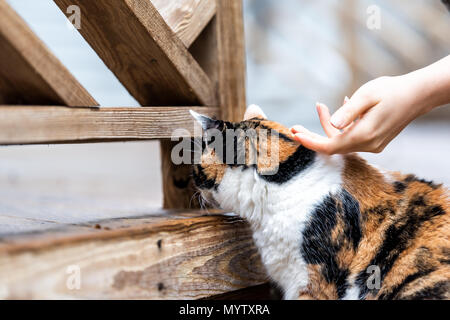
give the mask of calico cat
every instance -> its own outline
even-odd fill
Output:
[[[193,166],[193,177],[204,198],[226,210],[233,211],[248,221],[253,232],[253,237],[269,277],[282,289],[285,299],[450,299],[450,238],[449,191],[440,185],[409,175],[383,172],[371,166],[356,154],[326,156],[307,149],[292,139],[290,131],[280,124],[268,120],[257,106],[247,109],[244,121],[237,123],[215,120],[193,113],[205,131],[214,129],[221,133],[224,147],[231,145],[237,153],[239,145],[249,154],[256,150],[256,161],[250,163],[250,157],[246,154],[241,163],[237,163],[237,156],[223,160],[211,145],[213,139],[205,141],[200,164]],[[243,136],[248,130],[267,131],[266,138]],[[242,132],[230,140],[225,133],[228,129]],[[276,150],[272,145],[269,141],[277,141]],[[278,157],[270,157],[277,151]]]

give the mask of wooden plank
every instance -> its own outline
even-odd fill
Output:
[[[50,233],[35,235],[0,243],[0,268],[1,298],[8,299],[88,298],[103,299],[199,299],[264,283],[268,280],[253,242],[250,229],[246,223],[237,217],[227,216],[198,216],[190,218],[172,218],[165,216],[157,218],[103,222],[98,224],[99,228],[91,228],[89,232],[72,227],[62,231],[56,236]],[[79,274],[79,288],[75,278]]]
[[[259,285],[250,287],[213,296],[203,299],[206,300],[258,300],[282,300],[283,296],[281,291],[273,285],[269,283]]]
[[[171,151],[175,144],[174,142],[167,140],[160,140],[160,146],[161,162],[162,166],[163,206],[166,209],[179,209],[183,208],[187,209],[200,208],[200,202],[198,197],[198,193],[196,194],[192,177],[192,167],[188,165],[174,165],[171,159]],[[190,52],[206,73],[212,82],[217,91],[218,90],[217,35],[216,18],[214,18],[203,31],[190,48]]]
[[[187,165],[174,165],[171,159],[171,153],[174,143],[168,140],[160,140],[160,148],[162,169],[163,195],[163,206],[165,209],[200,208],[200,201],[193,187],[192,172],[191,166]],[[189,50],[195,59],[206,73],[211,81],[214,88],[218,93],[218,58],[216,18],[214,17],[205,28],[190,47]],[[215,4],[215,0],[210,2]]]
[[[4,0],[0,0],[0,104],[35,104],[81,106],[97,106],[98,104],[70,73],[61,63],[34,34],[20,17]]]
[[[0,238],[6,234],[32,232],[51,229],[61,225],[81,224],[96,220],[100,220],[147,215],[158,213],[162,206],[161,171],[159,148],[159,141],[147,141],[143,142],[86,144],[69,145],[63,144],[50,146],[42,145],[11,147],[0,147]]]
[[[127,140],[143,140],[167,138],[171,138],[174,129],[185,129],[193,134],[195,123],[189,113],[190,109],[212,116],[219,114],[218,108],[210,107],[157,107],[145,108],[141,107],[119,108],[104,107],[96,108],[77,108],[46,106],[0,106],[0,144],[34,144],[68,142],[122,141]]]
[[[218,1],[216,15],[190,49],[191,52],[207,73],[219,93],[221,118],[234,121],[241,121],[246,109],[245,86],[245,57],[242,8],[242,2],[237,0]],[[163,167],[163,178],[164,208],[169,209],[179,208],[184,205],[189,208],[199,204],[189,199],[195,199],[194,193],[189,186],[192,182],[186,183],[187,188],[179,188],[173,179],[180,180],[182,176],[188,177],[192,175],[189,167],[178,167],[171,164],[170,158],[171,146],[170,142],[161,142],[161,151]]]
[[[246,106],[245,81],[246,64],[245,61],[245,47],[244,38],[243,15],[242,0],[233,0],[225,1],[217,0],[217,27],[218,57],[219,71],[218,75],[219,79],[219,103],[221,108],[222,118],[231,121],[241,121],[245,112]]]
[[[216,4],[215,0],[178,0],[174,1],[160,0],[150,0],[169,26],[177,35],[186,47],[190,47],[216,13]]]
[[[189,49],[190,52],[206,73],[212,82],[218,93],[218,74],[219,70],[218,57],[217,30],[217,20],[215,16],[213,18]]]
[[[199,194],[196,191],[194,184],[192,173],[192,165],[181,164],[179,165],[175,165],[172,160],[172,149],[177,143],[167,139],[160,140],[161,173],[162,177],[163,205],[163,209],[196,209],[200,208]]]
[[[80,32],[87,41],[122,83],[141,105],[215,105],[216,95],[209,79],[182,43],[169,27],[153,5],[147,0],[99,0],[95,1],[87,0],[53,0],[64,13],[69,5],[77,5],[81,8],[82,19]]]

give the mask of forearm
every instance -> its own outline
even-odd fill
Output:
[[[422,109],[422,113],[425,113],[436,107],[449,103],[450,103],[450,55],[423,69],[418,70],[404,76],[411,80],[414,85],[413,91],[415,91],[418,106]]]

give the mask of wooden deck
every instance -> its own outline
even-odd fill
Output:
[[[162,210],[162,178],[158,141],[140,142],[60,145],[10,146],[0,148],[0,298],[64,298],[184,299],[205,298],[243,298],[270,297],[271,288],[264,284],[266,279],[247,224],[232,214],[219,214],[216,210],[209,213],[196,210]],[[67,284],[74,266],[80,268],[80,290],[70,290]]]
[[[39,163],[38,154],[31,152],[33,146],[20,147],[24,154],[18,161],[22,164],[15,173],[8,170],[8,160],[0,159],[5,171],[0,167],[0,211],[0,299],[96,298],[151,299],[190,299],[209,298],[237,291],[233,297],[243,294],[246,288],[261,291],[267,280],[247,224],[236,216],[228,214],[207,214],[191,201],[193,192],[189,165],[176,165],[171,161],[172,133],[183,128],[192,137],[195,123],[189,114],[189,109],[234,121],[242,118],[245,108],[245,57],[241,1],[191,0],[170,1],[126,0],[53,0],[65,15],[69,6],[77,5],[82,13],[82,26],[79,32],[128,91],[143,107],[98,107],[97,103],[47,49],[4,0],[0,0],[0,45],[8,49],[0,52],[0,145],[92,143],[160,139],[160,152],[153,152],[161,165],[150,174],[124,162],[109,173],[128,182],[123,184],[108,175],[99,175],[89,161],[79,167],[80,160],[73,147],[70,161],[65,162],[53,157],[46,163]],[[127,153],[123,144],[99,164],[99,171]],[[163,199],[163,209],[148,200],[156,195]],[[151,180],[152,190],[142,191],[144,176]],[[73,175],[73,167],[83,168]],[[2,145],[1,153],[7,153]]]
[[[44,232],[35,232],[0,238],[0,272],[2,299],[66,299],[70,298],[101,299],[193,299],[206,298],[221,294],[263,284],[267,279],[247,224],[237,217],[221,215],[203,215],[198,213],[180,212],[162,212],[156,215],[98,221],[48,229]],[[79,272],[79,286],[74,287],[69,284],[74,271]]]

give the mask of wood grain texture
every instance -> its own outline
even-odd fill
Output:
[[[239,301],[246,300],[281,300],[283,296],[280,290],[270,283],[267,283],[259,285],[250,287],[213,296],[205,298],[204,300],[241,300]]]
[[[218,57],[217,29],[217,20],[215,16],[213,18],[203,31],[194,42],[189,49],[190,52],[203,69],[210,79],[216,91],[218,92],[218,74],[219,70]]]
[[[41,145],[10,147],[0,147],[0,236],[48,230],[63,225],[81,224],[96,220],[144,216],[158,213],[162,206],[162,198],[159,141],[151,141],[121,142],[113,143]]]
[[[186,47],[190,47],[215,14],[216,12],[216,4],[215,0],[178,0],[174,1],[160,0],[150,0],[169,26],[177,35]]]
[[[218,58],[219,70],[218,74],[219,80],[219,102],[223,119],[231,121],[242,121],[246,107],[245,80],[246,79],[245,72],[246,68],[245,59],[245,46],[244,37],[243,14],[242,0],[231,0],[225,1],[217,0],[217,30]]]
[[[169,27],[149,0],[99,0],[95,1],[85,0],[53,0],[64,13],[69,5],[79,5],[83,17],[80,32],[95,51],[116,76],[141,105],[215,105],[216,95],[209,79],[182,43]]]
[[[191,46],[190,51],[211,79],[213,86],[218,91],[221,118],[233,121],[238,121],[242,120],[246,108],[245,85],[245,56],[243,23],[242,0],[231,0],[229,1],[217,1],[217,10],[216,15],[197,39]],[[163,178],[164,207],[168,209],[179,208],[183,206],[192,207],[199,204],[189,200],[193,198],[194,192],[191,187],[192,181],[186,184],[186,188],[179,188],[173,181],[180,180],[183,175],[187,178],[191,175],[191,169],[185,166],[178,167],[171,164],[169,156],[171,151],[171,144],[162,142],[161,147]]]
[[[97,106],[98,104],[70,73],[60,62],[34,34],[20,17],[4,0],[0,0],[0,104],[36,104],[78,106]]]
[[[199,194],[196,194],[196,189],[192,177],[192,165],[188,164],[175,165],[171,158],[172,148],[178,143],[165,139],[160,141],[161,164],[163,188],[163,205],[164,209],[191,209],[200,208],[199,198]]]
[[[254,245],[248,225],[237,217],[227,216],[198,216],[185,218],[165,216],[137,220],[129,219],[99,223],[99,228],[93,228],[88,232],[80,229],[59,231],[59,237],[50,233],[30,235],[29,239],[23,238],[0,242],[0,268],[1,298],[8,299],[26,298],[37,299],[43,298],[154,299],[198,299],[261,284],[268,280],[260,262],[260,258]],[[71,281],[70,267],[80,269],[80,286],[78,290],[70,290],[66,284]]]
[[[95,108],[76,108],[49,106],[0,106],[0,144],[29,144],[81,142],[110,141],[141,140],[171,138],[175,129],[185,129],[194,134],[195,123],[189,113],[190,109],[212,116],[219,114],[218,108],[210,107],[151,107],[109,108],[105,107]]]

